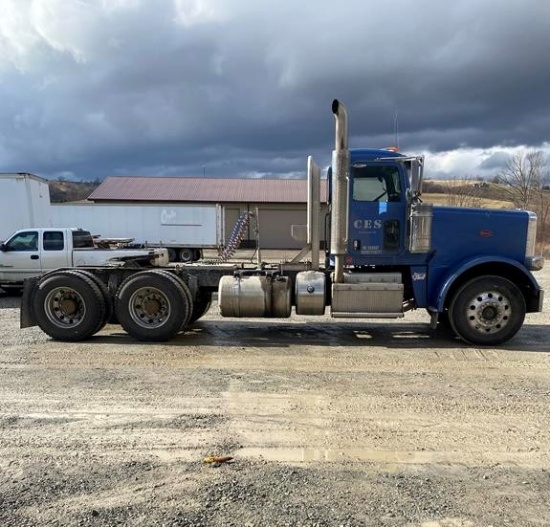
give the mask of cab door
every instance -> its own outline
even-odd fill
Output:
[[[41,266],[39,246],[39,235],[38,231],[32,230],[18,232],[2,245],[0,257],[0,271],[5,281],[10,282],[21,282],[25,279],[30,277],[39,275],[41,272]]]
[[[386,164],[378,162],[370,163],[356,163],[352,165],[350,173],[348,249],[352,264],[359,265],[369,265],[386,257],[390,258],[404,252],[404,242],[406,234],[406,201],[401,182],[401,174],[402,168],[396,164]]]
[[[56,231],[44,231],[40,257],[41,261],[42,272],[63,267],[71,266],[68,249],[65,238],[65,234],[62,230]]]

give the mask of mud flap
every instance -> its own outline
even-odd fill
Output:
[[[39,277],[26,279],[24,283],[23,294],[21,299],[20,314],[20,328],[32,327],[37,325],[34,309],[34,295],[37,289],[40,278]]]

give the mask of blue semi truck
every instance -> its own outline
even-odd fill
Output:
[[[328,312],[334,318],[358,319],[401,318],[410,310],[425,309],[430,313],[431,326],[446,325],[462,340],[473,345],[494,346],[511,339],[522,326],[526,314],[542,310],[543,292],[532,273],[544,266],[543,258],[535,254],[537,216],[530,211],[476,209],[433,206],[421,201],[424,158],[381,149],[349,149],[347,110],[337,99],[331,104],[335,120],[335,146],[327,176],[328,192],[324,259],[320,253],[320,170],[311,157],[308,161],[308,208],[307,243],[293,261],[276,264],[239,264],[211,261],[148,269],[103,266],[85,269],[59,269],[41,278],[26,280],[21,309],[21,327],[37,325],[55,340],[70,341],[86,340],[108,323],[118,323],[134,338],[144,341],[167,341],[204,315],[217,291],[220,314],[225,317],[286,318],[293,313],[320,317]]]

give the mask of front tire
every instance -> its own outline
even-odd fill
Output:
[[[449,321],[452,328],[458,337],[471,344],[488,346],[501,344],[514,336],[522,326],[525,317],[526,309],[525,300],[521,291],[514,283],[502,277],[489,275],[475,278],[463,285],[454,296],[449,308]]]
[[[40,328],[52,338],[62,341],[79,341],[88,339],[101,328],[107,313],[106,303],[102,292],[94,280],[84,274],[73,271],[61,271],[56,273],[47,275],[40,281],[34,298],[36,320]]]

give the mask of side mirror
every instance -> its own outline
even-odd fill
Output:
[[[9,249],[8,248],[4,243],[0,243],[0,251],[5,252]]]
[[[423,158],[418,158],[413,160],[411,164],[411,190],[414,195],[420,195],[422,190],[423,170]]]
[[[424,156],[419,156],[417,157],[408,159],[406,165],[410,183],[410,186],[407,192],[409,199],[416,200],[420,199],[420,195],[422,194],[423,166],[424,167]]]

